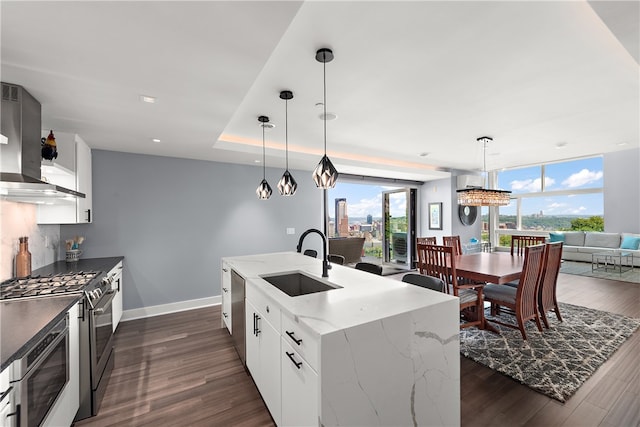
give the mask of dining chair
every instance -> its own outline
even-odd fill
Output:
[[[342,265],[346,264],[345,263],[345,257],[341,255],[337,254],[328,254],[328,261],[331,263]]]
[[[429,244],[433,245],[437,244],[436,237],[434,236],[432,237],[417,237],[416,240],[416,244]]]
[[[355,265],[356,269],[364,271],[378,275],[382,275],[382,266],[378,264],[376,264],[365,262],[360,262]]]
[[[514,312],[518,326],[511,324],[493,318],[491,321],[502,325],[520,330],[524,341],[527,339],[524,323],[530,320],[535,320],[538,330],[542,333],[542,329],[538,307],[538,293],[543,264],[543,257],[545,249],[545,245],[526,246],[522,273],[517,287],[494,284],[487,284],[484,288],[484,295],[485,301],[491,302],[491,314],[496,317],[497,311],[496,306],[503,306],[509,308]]]
[[[403,282],[440,292],[445,292],[445,284],[442,280],[435,277],[420,274],[412,273],[407,273],[402,278],[402,282]]]
[[[510,252],[512,256],[513,255],[524,256],[524,249],[529,246],[535,245],[544,244],[546,240],[546,238],[542,236],[532,236],[516,235],[512,235]]]
[[[549,329],[549,323],[546,315],[548,311],[553,310],[556,315],[558,320],[562,323],[562,318],[560,312],[556,296],[557,281],[561,263],[562,252],[563,246],[563,242],[555,242],[545,244],[544,267],[538,295],[538,308],[544,324],[547,329]]]
[[[421,273],[441,280],[445,285],[446,293],[450,293],[459,298],[460,304],[460,311],[466,314],[464,317],[465,322],[460,325],[461,328],[476,326],[484,327],[483,296],[483,285],[479,284],[465,284],[459,283],[456,268],[456,259],[454,247],[449,246],[429,245],[422,245],[418,245],[419,260],[424,260],[420,265]],[[472,309],[474,313],[469,313]]]
[[[303,254],[310,257],[317,258],[317,251],[312,249],[306,249]]]
[[[462,253],[462,249],[461,244],[460,237],[461,236],[458,235],[454,236],[444,236],[443,238],[443,242],[444,246],[448,246],[453,247],[455,248],[455,252],[454,255],[461,255]]]

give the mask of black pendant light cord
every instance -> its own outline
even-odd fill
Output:
[[[263,149],[263,180],[266,179],[266,168],[265,159],[266,161],[265,154],[265,123],[262,123],[262,129]]]
[[[324,154],[326,157],[326,123],[327,119],[326,112],[326,53],[323,52],[323,59],[324,57],[323,64],[323,97],[324,99],[323,106],[324,116],[323,114],[324,134]]]
[[[288,99],[285,99],[285,136],[286,156],[286,169],[284,170],[288,171]]]

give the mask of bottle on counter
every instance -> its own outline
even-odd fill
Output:
[[[28,237],[19,237],[20,246],[19,251],[16,257],[16,277],[19,278],[30,276],[32,271],[31,266],[31,254],[28,249]]]

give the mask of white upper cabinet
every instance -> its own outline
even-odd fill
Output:
[[[42,179],[51,183],[86,194],[85,198],[56,199],[56,204],[38,204],[37,220],[38,224],[64,224],[87,223],[92,222],[92,177],[91,150],[79,135],[54,131],[57,146],[58,158],[51,161],[43,160],[41,166]],[[42,135],[45,139],[49,133],[49,130],[43,130]]]
[[[77,223],[88,223],[92,222],[92,172],[91,149],[80,137],[76,135],[76,175],[77,191],[84,193],[87,197],[77,199],[76,211]]]

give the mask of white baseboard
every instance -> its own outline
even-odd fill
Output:
[[[159,305],[126,310],[124,311],[122,316],[121,321],[126,321],[173,313],[200,308],[217,305],[221,304],[221,296],[216,296],[212,297],[204,298]]]

